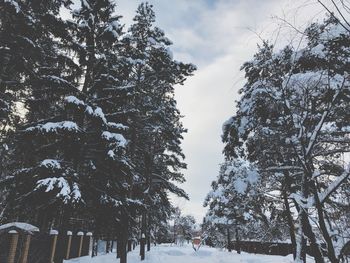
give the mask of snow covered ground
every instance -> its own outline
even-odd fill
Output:
[[[146,254],[146,260],[142,263],[288,263],[293,262],[291,254],[288,257],[253,254],[243,253],[239,255],[235,252],[231,252],[221,251],[214,248],[206,247],[201,247],[199,251],[195,252],[190,245],[176,246],[168,244],[164,244],[151,248],[151,251]],[[114,252],[110,254],[104,255],[93,258],[87,257],[65,261],[65,263],[114,263],[119,263]],[[128,254],[128,263],[141,263],[140,259],[138,255],[139,250],[137,248]]]

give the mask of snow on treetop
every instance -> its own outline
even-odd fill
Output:
[[[233,161],[227,166],[225,173],[225,175],[229,175],[232,176],[231,183],[230,181],[231,186],[237,193],[241,194],[245,193],[249,185],[253,185],[257,183],[259,179],[259,174],[258,172],[249,162],[242,159],[237,159]]]
[[[144,65],[147,63],[143,60],[141,59],[137,59],[128,58],[124,59],[129,63],[133,65]]]
[[[64,121],[60,122],[55,122],[57,123],[52,122],[48,122],[44,124],[40,124],[34,127],[30,127],[25,130],[29,132],[38,130],[37,131],[49,133],[50,132],[56,132],[60,130],[72,131],[77,132],[79,131],[79,127],[78,126],[75,122],[69,121]]]
[[[79,22],[78,27],[81,28],[89,28],[88,22],[84,20],[83,20]],[[78,12],[80,11],[75,11]]]
[[[82,199],[80,190],[78,184],[74,182],[72,186],[72,191],[71,196],[73,200],[80,200]]]
[[[329,23],[324,29],[322,33],[320,34],[320,38],[326,40],[337,38],[341,36],[341,35],[345,36],[349,34],[348,30],[343,27],[340,23]]]
[[[243,194],[246,190],[248,186],[247,182],[241,179],[242,178],[238,178],[234,181],[233,186],[234,184],[234,188],[238,193]]]
[[[235,118],[231,117],[223,123],[222,127],[222,131],[225,132],[228,128],[232,127],[230,126],[234,123],[234,119]]]
[[[113,150],[109,150],[107,153],[108,156],[113,159],[115,158],[115,154]]]
[[[111,197],[112,196],[109,196],[105,194],[102,194],[100,198],[100,202],[104,204],[111,204],[115,207],[119,207],[123,205],[123,203],[121,201]]]
[[[238,131],[240,135],[244,134],[244,133],[246,129],[247,124],[249,124],[249,119],[247,117],[243,116],[240,121],[240,124],[238,128]]]
[[[100,107],[96,107],[96,108],[93,113],[94,116],[99,117],[104,123],[108,123],[107,122],[106,118],[101,108]]]
[[[50,159],[46,159],[42,161],[40,165],[42,167],[57,169],[60,169],[61,167],[61,166],[58,160]]]
[[[117,146],[125,148],[127,144],[127,140],[125,139],[123,135],[117,133],[113,133],[106,131],[105,130],[102,134],[102,138],[103,138],[109,141],[114,141],[119,145]]]
[[[310,53],[316,56],[317,57],[321,58],[325,58],[326,56],[325,47],[322,43],[315,46],[316,47],[311,48]]]
[[[315,89],[321,86],[328,87],[334,90],[339,89],[342,85],[344,81],[344,77],[338,74],[331,76],[325,71],[306,71],[308,72],[297,73],[292,75],[285,78],[283,85],[288,87],[292,89],[296,92],[302,92],[306,88],[311,89]],[[315,93],[312,95],[316,96],[319,95]]]
[[[68,182],[65,178],[61,177],[50,177],[52,178],[48,178],[42,179],[37,181],[37,185],[35,189],[36,190],[43,189],[41,188],[46,188],[44,192],[50,192],[55,190],[59,190],[59,191],[56,195],[57,198],[62,198],[64,203],[68,203],[70,201],[76,202],[81,200],[81,194],[78,185],[74,182],[72,188],[70,186]]]
[[[110,32],[113,36],[114,38],[118,38],[119,36],[118,30],[121,26],[117,20],[115,20],[110,23],[109,24],[105,30],[105,31]]]
[[[5,3],[9,3],[10,4],[15,8],[17,14],[18,13],[21,11],[21,10],[17,2],[13,0],[4,0]]]
[[[72,84],[68,81],[60,77],[53,75],[44,75],[41,77],[47,80],[52,81],[57,84],[61,84],[61,85],[63,84],[68,86],[72,86]]]
[[[127,130],[128,128],[128,126],[126,126],[120,123],[108,122],[107,125],[112,128],[124,130]]]
[[[82,7],[88,8],[87,9],[91,10],[91,8],[89,4],[86,0],[83,0],[81,1]]]
[[[90,115],[93,115],[94,112],[91,106],[87,106],[85,110],[86,113]]]
[[[74,104],[78,106],[85,106],[85,103],[81,100],[74,96],[67,96],[65,99],[66,102],[69,103]]]
[[[168,48],[165,49],[167,53],[170,58],[171,59],[175,58],[174,57],[173,53],[170,48],[166,47]]]

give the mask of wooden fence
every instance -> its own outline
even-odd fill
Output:
[[[249,253],[261,254],[272,255],[278,255],[285,256],[291,254],[293,254],[293,248],[291,243],[271,242],[248,241],[240,241],[238,244],[235,240],[231,245],[231,249],[237,250],[239,247],[241,251],[243,251]],[[308,254],[313,257],[314,253],[314,252],[310,246],[308,245],[306,249],[307,254]],[[326,244],[321,244],[322,251],[325,257],[327,255],[326,250]]]
[[[56,231],[52,231],[49,233],[43,233],[39,232],[29,233],[13,230],[8,231],[8,232],[0,234],[0,263],[54,263],[61,263],[66,259],[70,259],[89,255],[91,251],[92,233],[87,233],[79,232],[73,233],[69,231],[66,233],[59,233]]]
[[[239,243],[235,242],[232,242],[232,249],[237,250],[239,246],[241,251],[243,251],[249,253],[261,254],[274,255],[278,255],[285,256],[293,253],[293,251],[292,244],[288,243],[267,242],[251,241],[240,241]]]

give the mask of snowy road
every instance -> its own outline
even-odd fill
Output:
[[[147,253],[146,260],[142,263],[289,263],[293,261],[291,256],[284,257],[252,254],[243,253],[240,255],[234,252],[231,253],[207,247],[203,247],[197,252],[194,251],[191,246],[173,246],[164,244],[156,247],[152,247],[151,251]],[[115,253],[101,256],[93,258],[87,257],[74,260],[64,261],[67,263],[114,263],[118,263],[115,257]],[[138,255],[138,251],[137,249],[128,254],[128,263],[141,263]]]

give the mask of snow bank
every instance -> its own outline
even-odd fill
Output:
[[[181,262],[192,263],[289,263],[293,262],[292,255],[285,257],[279,256],[261,255],[244,253],[240,254],[233,252],[222,251],[204,246],[199,251],[195,252],[190,245],[180,246],[173,246],[169,244],[164,244],[152,248],[151,251],[146,253],[146,259],[142,262],[147,263],[177,263]],[[81,263],[116,263],[120,261],[115,258],[115,253],[110,253],[110,254],[98,256],[93,258],[89,257],[85,257],[64,261],[66,263],[80,262]],[[139,258],[139,249],[137,248],[128,254],[128,263],[137,263],[141,262]],[[311,263],[313,261],[307,261]]]

